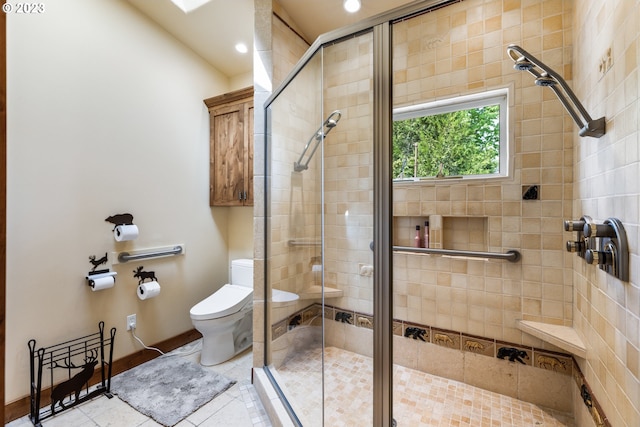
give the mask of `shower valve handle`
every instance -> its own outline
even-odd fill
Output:
[[[590,264],[607,265],[613,265],[613,253],[608,251],[600,251],[589,249],[585,253],[585,261]]]
[[[579,220],[575,221],[569,220],[565,220],[564,223],[564,227],[565,231],[573,232],[574,231],[582,231],[586,223],[584,220]]]
[[[585,242],[583,241],[567,241],[566,244],[566,248],[568,252],[575,253],[579,253],[583,252],[586,248]]]
[[[617,237],[614,229],[611,225],[607,224],[586,223],[583,228],[583,232],[586,237]]]

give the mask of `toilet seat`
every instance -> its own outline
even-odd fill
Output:
[[[221,318],[235,313],[241,310],[252,298],[253,289],[249,287],[227,284],[220,289],[191,308],[190,313],[192,319],[197,320],[207,320]]]

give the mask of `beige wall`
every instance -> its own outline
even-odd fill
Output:
[[[228,274],[228,246],[252,254],[227,232],[229,210],[208,207],[209,146],[209,118],[203,99],[252,84],[241,75],[232,82],[123,1],[98,0],[89,2],[59,0],[40,16],[12,15],[7,17],[8,106],[7,273],[6,395],[8,403],[29,394],[28,339],[35,338],[38,346],[46,346],[96,332],[99,320],[105,321],[107,330],[116,326],[115,359],[142,349],[125,330],[125,315],[137,313],[137,334],[149,345],[191,329],[190,307],[226,282]],[[112,268],[118,273],[115,288],[94,293],[89,290],[84,277],[91,267],[87,256],[109,252],[178,244],[186,244],[185,256],[117,265]],[[138,301],[132,270],[139,265],[155,271],[163,290],[154,300]],[[107,216],[130,211],[141,233],[134,242],[115,243]],[[250,216],[246,228],[252,229]]]
[[[573,258],[573,281],[575,285],[574,323],[587,342],[587,359],[579,361],[580,367],[613,426],[640,426],[640,264],[638,238],[640,219],[640,148],[638,127],[639,101],[638,92],[639,74],[638,69],[640,25],[640,9],[637,2],[624,0],[604,1],[576,1],[574,17],[574,89],[593,118],[606,117],[607,134],[599,139],[574,137],[576,166],[574,173],[574,217],[589,215],[599,223],[613,216],[621,220],[626,230],[630,248],[630,282],[622,282],[594,267],[586,264],[578,257]],[[600,62],[606,55],[607,49],[611,49],[613,65],[603,77],[599,71]]]

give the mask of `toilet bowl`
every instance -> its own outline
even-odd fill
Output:
[[[203,335],[203,340],[200,363],[207,366],[219,364],[231,358],[252,345],[253,283],[253,260],[247,259],[232,260],[231,267],[230,282],[191,308],[190,313],[193,325]]]

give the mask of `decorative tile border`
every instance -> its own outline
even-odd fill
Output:
[[[461,349],[461,334],[458,332],[449,331],[435,328],[431,328],[431,343],[442,346],[447,348],[459,350]],[[422,327],[426,328],[429,326],[424,326]]]
[[[575,359],[572,359],[573,369],[573,378],[580,392],[583,401],[595,423],[596,427],[613,427],[604,413],[599,403],[593,395],[590,388],[585,379],[579,367],[575,361]]]
[[[462,334],[462,342],[461,342],[463,350],[482,355],[492,357],[495,352],[496,342],[480,337]]]
[[[408,338],[449,348],[501,359],[507,361],[549,370],[566,375],[572,375],[573,360],[571,355],[540,349],[488,338],[405,321],[398,319],[393,320],[393,334]],[[320,326],[322,309],[322,304],[315,303],[292,314],[288,318],[274,324],[272,328],[273,340],[282,335],[282,325],[286,324],[286,330],[290,330],[300,325],[313,325]],[[373,329],[374,319],[372,315],[342,308],[325,305],[324,318],[362,328]]]
[[[433,344],[448,348],[501,359],[511,362],[548,370],[565,375],[572,375],[584,401],[597,427],[611,427],[610,423],[604,414],[600,405],[593,395],[584,377],[572,355],[520,345],[484,337],[471,335],[420,324],[393,319],[393,334],[415,340]],[[334,321],[368,329],[373,329],[374,319],[372,315],[342,308],[325,305],[323,313],[322,304],[314,303],[309,306],[272,325],[272,340],[276,339],[288,331],[300,325],[310,325],[321,326],[322,312],[325,320],[330,319]]]
[[[496,340],[496,352],[495,357],[512,362],[514,362],[529,366],[532,366],[533,356],[535,349],[531,347],[526,347],[511,343]]]

